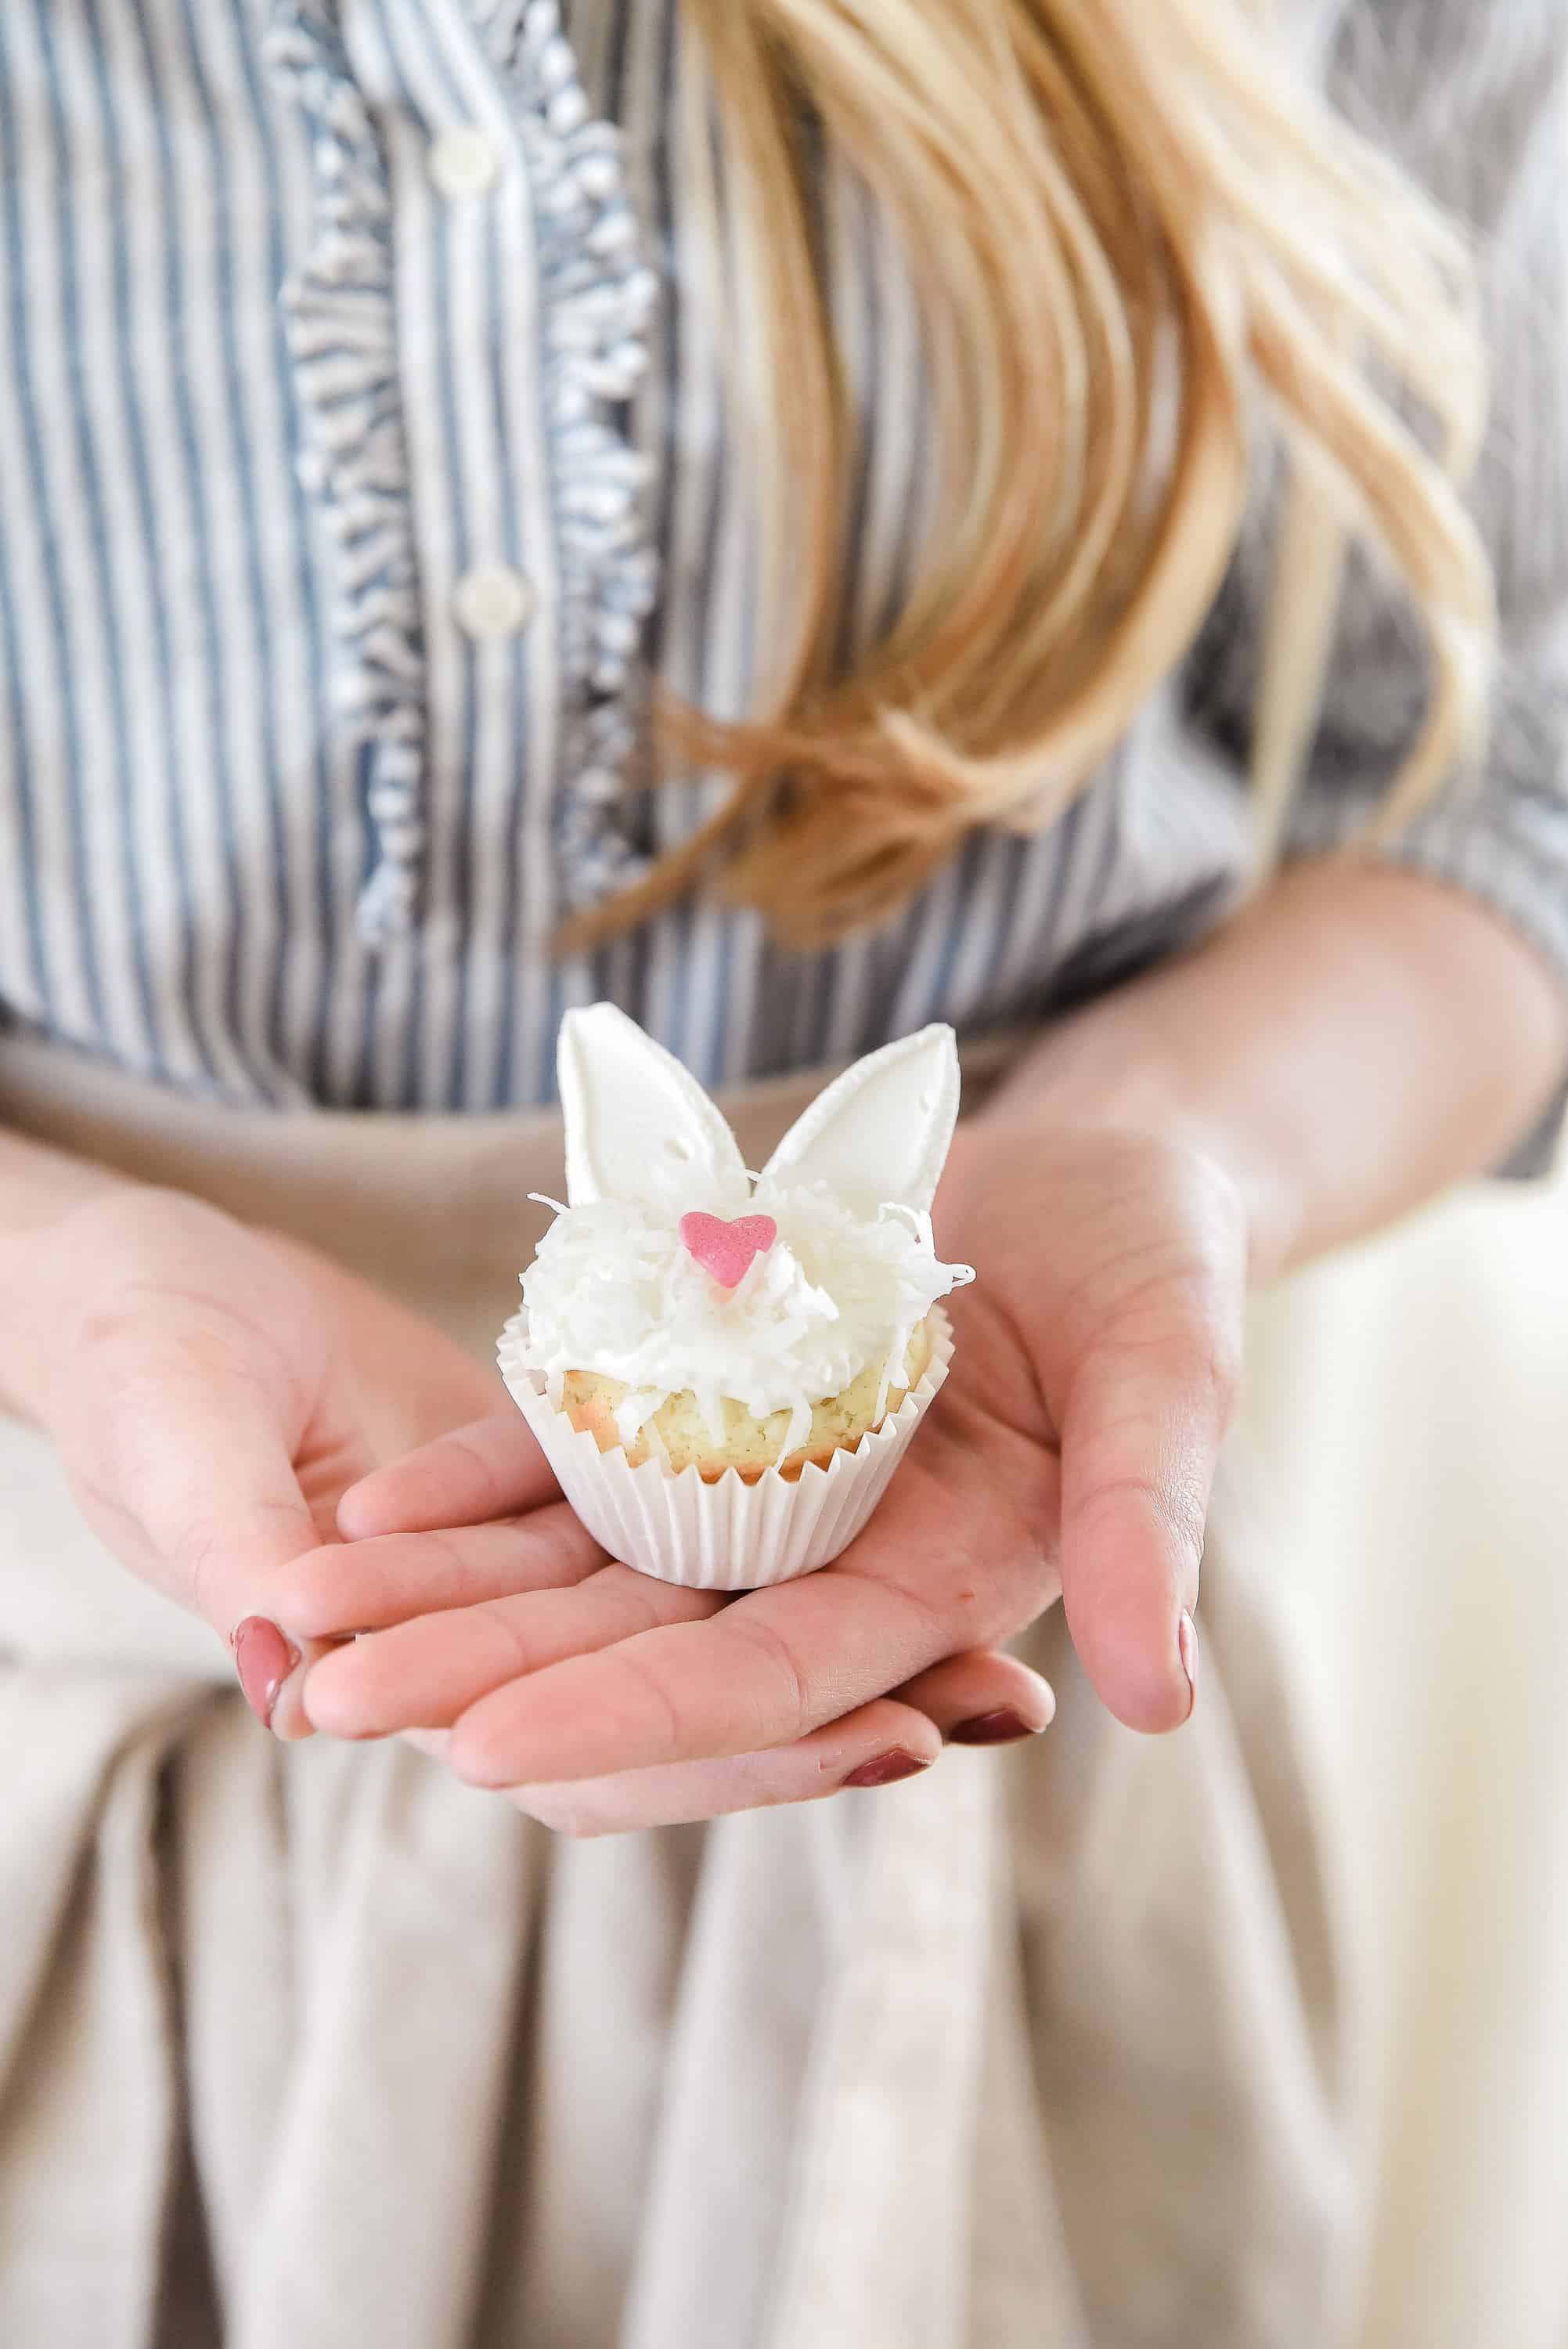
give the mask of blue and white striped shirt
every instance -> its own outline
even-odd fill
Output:
[[[754,916],[696,901],[589,957],[551,959],[558,919],[690,833],[723,785],[703,777],[627,797],[649,675],[720,713],[748,708],[758,548],[743,457],[724,440],[711,267],[677,168],[687,86],[675,0],[5,0],[0,44],[0,1014],[158,1080],[233,1102],[479,1110],[548,1099],[561,1009],[600,995],[618,999],[711,1084],[854,1052],[939,1015],[967,1030],[1091,994],[1199,934],[1222,915],[1248,856],[1241,772],[1267,545],[1249,543],[1202,647],[1066,820],[1035,841],[980,833],[890,929],[806,958],[780,952]],[[1491,280],[1500,399],[1479,495],[1501,574],[1510,656],[1488,792],[1426,816],[1389,852],[1470,888],[1519,923],[1567,974],[1568,358],[1555,325],[1563,275],[1560,100],[1568,29],[1556,0],[1475,13],[1457,1],[1313,0],[1334,84],[1496,241]],[[875,631],[898,589],[923,459],[923,385],[914,299],[894,243],[844,174],[824,194],[835,299],[869,424],[846,607],[847,640]],[[1369,585],[1349,595],[1333,688],[1294,844],[1309,851],[1342,838],[1396,762],[1419,695],[1418,657]]]

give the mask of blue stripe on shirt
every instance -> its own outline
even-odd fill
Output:
[[[165,228],[164,302],[173,378],[177,435],[189,511],[205,666],[204,690],[212,778],[223,855],[226,935],[220,939],[225,1031],[256,1095],[269,1102],[275,1088],[255,1056],[242,1008],[242,954],[248,924],[233,812],[234,792],[220,629],[222,610],[214,575],[210,511],[213,484],[223,480],[198,430],[187,344],[185,305],[186,261],[181,233],[185,220],[148,0],[130,0],[129,13],[139,40],[150,96]],[[187,862],[182,878],[198,937],[191,873]]]
[[[24,231],[21,183],[15,171],[3,173],[5,225],[11,296],[8,307],[9,359],[14,370],[24,439],[24,453],[40,530],[48,617],[62,691],[62,709],[71,818],[71,864],[78,947],[88,1009],[98,1034],[107,1043],[111,1031],[101,985],[92,892],[88,885],[85,796],[88,780],[84,771],[72,670],[72,651],[56,523],[50,512],[33,362],[31,312],[25,295],[26,242]],[[11,70],[3,17],[0,14],[0,138],[8,152],[15,148],[16,128],[9,99]]]
[[[45,71],[58,171],[62,319],[73,359],[67,372],[73,428],[84,491],[106,660],[108,691],[112,719],[124,888],[127,895],[135,992],[141,1019],[145,1065],[156,1078],[168,1076],[149,967],[133,808],[132,721],[127,689],[119,616],[117,611],[98,454],[83,390],[84,346],[78,295],[77,243],[80,231],[69,150],[70,144],[52,26],[50,0],[35,0],[37,33]],[[68,688],[74,698],[74,676]]]

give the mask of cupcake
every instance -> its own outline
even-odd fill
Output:
[[[522,1281],[523,1310],[507,1326],[499,1350],[502,1372],[577,1513],[607,1550],[646,1573],[701,1587],[740,1590],[791,1578],[830,1562],[863,1526],[946,1373],[953,1340],[940,1301],[973,1274],[937,1259],[929,1213],[956,1119],[960,1074],[952,1030],[934,1026],[867,1057],[830,1085],[792,1127],[758,1177],[748,1174],[727,1123],[688,1071],[612,1005],[567,1014],[558,1049],[568,1193]]]

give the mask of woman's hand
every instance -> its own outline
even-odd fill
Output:
[[[842,1784],[846,1730],[883,1734],[887,1770],[931,1759],[934,1740],[907,1726],[944,1663],[1012,1637],[1064,1592],[1074,1638],[1089,1675],[1115,1713],[1146,1731],[1178,1726],[1193,1704],[1191,1623],[1209,1485],[1235,1392],[1245,1279],[1246,1230],[1239,1193],[1219,1166],[1196,1150],[1091,1126],[1047,1136],[984,1123],[960,1133],[939,1206],[939,1245],[976,1266],[978,1283],[952,1301],[959,1347],[950,1381],[871,1526],[839,1562],[817,1575],[728,1602],[665,1587],[614,1565],[567,1589],[538,1589],[530,1506],[538,1455],[521,1419],[504,1415],[381,1473],[346,1496],[339,1523],[353,1547],[296,1564],[283,1579],[289,1620],[316,1640],[377,1624],[387,1628],[315,1665],[304,1700],[316,1725],[345,1735],[429,1731],[458,1774],[478,1785],[522,1790],[523,1806],[558,1826],[606,1828],[801,1796]]]
[[[468,1452],[457,1430],[492,1404],[498,1381],[427,1323],[314,1252],[175,1193],[104,1182],[57,1215],[0,1238],[0,1395],[55,1440],[86,1518],[128,1568],[205,1619],[232,1647],[242,1686],[257,1714],[284,1738],[309,1735],[301,1670],[323,1652],[290,1609],[291,1565],[304,1554],[316,1588],[364,1557],[333,1545],[342,1495],[377,1464],[444,1435],[445,1475],[460,1477]],[[492,1530],[506,1548],[506,1588],[556,1592],[560,1604],[608,1561],[562,1502],[546,1464],[529,1441],[507,1461],[510,1525]],[[939,1745],[942,1725],[1019,1706],[1032,1727],[1043,1717],[1041,1685],[1007,1658],[961,1658],[922,1691],[932,1714],[907,1708],[861,1724],[861,1748],[885,1726],[921,1747]],[[335,1632],[359,1627],[354,1606],[328,1608]],[[364,1621],[384,1621],[387,1593],[379,1588]],[[425,1563],[439,1578],[440,1549],[433,1545]]]
[[[126,1185],[103,1187],[46,1223],[0,1239],[0,1392],[57,1444],[80,1507],[97,1532],[129,1568],[207,1620],[225,1641],[247,1625],[235,1654],[247,1697],[283,1735],[309,1733],[298,1699],[297,1644],[277,1635],[276,1578],[291,1560],[331,1539],[341,1494],[378,1461],[471,1419],[490,1403],[495,1381],[437,1331],[314,1253],[176,1194]],[[555,1568],[562,1576],[600,1561],[592,1543],[556,1505]],[[513,1483],[520,1506],[552,1496],[550,1479],[521,1464]]]

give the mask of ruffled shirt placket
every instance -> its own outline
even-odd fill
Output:
[[[526,675],[515,757],[524,793],[534,923],[599,900],[644,869],[620,816],[624,774],[639,730],[634,700],[644,622],[656,596],[657,567],[643,513],[650,462],[629,445],[621,418],[647,363],[645,334],[659,293],[625,192],[617,129],[593,118],[552,0],[279,0],[268,52],[315,129],[315,237],[283,295],[304,425],[300,472],[333,544],[335,707],[364,751],[364,802],[372,837],[357,912],[362,936],[382,947],[420,920],[432,864],[432,740],[441,678],[469,657],[492,710],[502,703],[503,666],[521,639]],[[471,539],[459,566],[449,533],[421,524],[451,505],[439,440],[428,426],[439,376],[455,388]],[[475,344],[521,357],[501,401],[471,363]],[[469,245],[435,300],[428,249],[436,211],[450,253]],[[488,285],[498,316],[457,312],[457,285]],[[480,256],[498,238],[502,266],[486,272]]]

